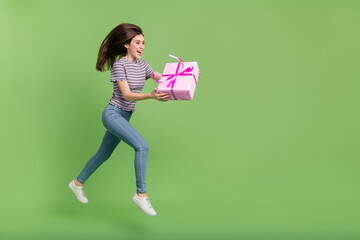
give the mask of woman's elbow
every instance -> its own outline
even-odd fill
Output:
[[[123,95],[126,101],[132,101],[129,99],[129,95]]]
[[[125,93],[127,94],[123,94],[123,95],[125,99],[125,100],[129,101],[133,101],[130,93]]]

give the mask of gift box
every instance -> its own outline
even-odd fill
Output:
[[[175,63],[166,63],[161,79],[155,82],[159,82],[157,93],[163,93],[165,92],[170,94],[171,100],[192,100],[193,98],[199,75],[199,70],[197,62],[184,62],[179,58],[169,54],[169,56],[175,58],[181,62]]]

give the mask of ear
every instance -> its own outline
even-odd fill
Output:
[[[129,48],[129,44],[124,44],[125,48],[129,49],[127,48]]]

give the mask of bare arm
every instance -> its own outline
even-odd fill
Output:
[[[158,94],[156,90],[158,89],[156,88],[150,93],[135,93],[131,92],[127,81],[117,81],[118,83],[118,85],[122,94],[127,101],[136,101],[148,99],[156,99],[160,101],[166,101],[170,99],[169,97],[171,97],[166,93],[164,93]]]

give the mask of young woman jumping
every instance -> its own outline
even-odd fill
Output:
[[[97,59],[96,68],[99,71],[111,70],[111,82],[113,82],[113,94],[102,114],[102,121],[106,129],[107,129],[99,149],[94,156],[91,157],[79,175],[70,182],[69,186],[79,201],[83,203],[89,203],[84,191],[83,185],[93,172],[110,157],[112,153],[121,140],[125,142],[135,150],[135,159],[134,163],[135,167],[136,183],[137,190],[132,200],[137,206],[147,214],[151,216],[156,216],[157,214],[153,208],[147,195],[146,182],[146,176],[147,158],[149,147],[146,141],[134,127],[129,122],[130,118],[135,110],[134,108],[136,101],[148,99],[155,99],[161,101],[168,101],[171,97],[166,93],[159,94],[156,87],[151,93],[140,93],[143,88],[145,81],[151,77],[156,80],[161,80],[161,74],[157,72],[144,60],[140,59],[145,47],[144,35],[141,28],[133,24],[123,23],[113,29],[106,37],[101,44]]]

